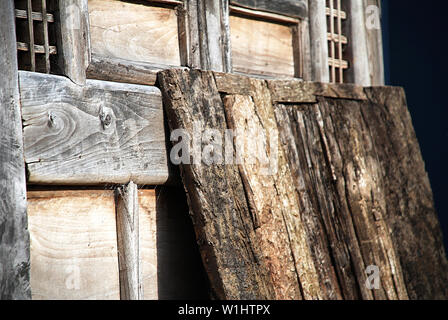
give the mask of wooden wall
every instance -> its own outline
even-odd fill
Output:
[[[114,190],[56,190],[49,191],[28,191],[28,204],[29,228],[31,236],[31,286],[33,299],[120,299],[120,278],[119,255],[123,253],[117,244],[117,216],[116,198]],[[141,299],[149,300],[160,299],[199,299],[208,297],[208,286],[195,242],[195,238],[191,223],[187,214],[188,210],[184,193],[176,188],[164,187],[157,190],[144,189],[138,190],[139,216],[139,260],[137,264],[141,270],[140,284],[143,292]]]

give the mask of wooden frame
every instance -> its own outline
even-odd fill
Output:
[[[295,2],[282,1],[278,3],[274,1],[269,2],[249,0],[242,0],[238,1],[230,1],[230,14],[234,14],[243,17],[259,19],[264,21],[282,24],[290,27],[292,31],[292,43],[294,67],[294,77],[309,80],[311,79],[311,67],[309,35],[309,26],[307,14],[308,10],[306,1],[293,1]],[[260,76],[255,74],[250,74],[254,76]],[[269,76],[262,77],[273,78]]]
[[[87,77],[91,79],[103,80],[137,84],[154,85],[156,81],[156,74],[160,71],[175,66],[161,64],[140,62],[113,58],[92,54],[90,62],[87,68]],[[178,18],[178,33],[181,66],[202,67],[199,48],[198,34],[194,34],[200,29],[194,27],[197,22],[197,2],[187,0],[183,1],[173,0],[152,0],[147,2],[166,5],[175,10]]]

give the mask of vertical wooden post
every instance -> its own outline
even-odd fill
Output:
[[[371,83],[372,86],[380,86],[385,84],[384,73],[384,61],[383,48],[381,22],[381,0],[364,0],[364,11],[366,15],[366,36],[368,57]]]
[[[370,86],[371,82],[369,66],[369,62],[367,44],[366,23],[364,11],[364,5],[363,1],[357,0],[348,0],[345,8],[349,18],[349,30],[348,34],[349,40],[347,50],[351,63],[347,73],[347,81],[364,86]]]
[[[59,64],[63,73],[75,83],[80,85],[84,85],[86,80],[86,70],[89,64],[90,55],[89,50],[89,24],[88,17],[87,0],[59,0],[59,16],[57,22],[60,29],[57,46],[59,54]]]
[[[327,25],[326,18],[326,5],[325,0],[313,0],[309,2],[309,20],[311,51],[312,79],[314,81],[329,83],[330,79],[329,75],[328,54]]]
[[[132,182],[117,189],[116,200],[116,213],[118,240],[118,250],[120,286],[120,292],[121,300],[139,300],[143,299],[143,294],[142,277],[140,265],[139,227],[139,213],[138,192],[137,185]]]
[[[18,83],[18,74],[17,51],[15,29],[14,0],[1,0],[0,5],[0,95],[0,235],[0,299],[31,299],[29,267],[30,269],[29,240],[29,234],[27,225],[26,198],[26,186],[25,167],[23,155],[23,146],[22,127]]]

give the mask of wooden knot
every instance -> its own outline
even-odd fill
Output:
[[[54,127],[55,123],[55,121],[57,117],[52,111],[48,111],[48,126],[50,127]]]
[[[99,113],[100,120],[102,124],[104,130],[105,130],[110,127],[112,123],[113,117],[111,113],[109,108],[104,108],[103,106],[100,110],[100,115]]]

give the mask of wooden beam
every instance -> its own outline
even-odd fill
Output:
[[[92,54],[91,62],[87,70],[87,77],[90,79],[104,80],[124,83],[154,86],[156,82],[158,72],[171,67],[169,66],[137,62],[114,58],[110,58],[94,54]]]
[[[0,300],[9,299],[31,299],[30,284],[30,273],[29,236],[27,222],[27,206],[25,168],[23,156],[23,144],[19,89],[18,84],[18,74],[17,51],[15,29],[14,0],[2,0],[0,4],[0,75],[0,144],[1,148],[0,157],[0,192],[1,196],[0,203]]]
[[[364,0],[364,9],[366,16],[366,36],[368,57],[371,83],[372,86],[380,86],[385,84],[384,73],[383,40],[382,42],[381,13],[381,0]]]
[[[314,81],[329,83],[330,79],[328,63],[328,59],[329,55],[328,50],[327,32],[326,7],[326,0],[316,0],[314,1],[309,1],[310,38],[312,78],[311,80]]]
[[[121,300],[143,300],[143,287],[142,272],[140,264],[139,224],[139,205],[137,185],[132,182],[124,186],[120,187],[116,190],[116,209],[118,248],[118,256],[120,276],[120,296]]]
[[[37,184],[84,185],[120,184],[126,183],[131,179],[136,183],[144,185],[156,185],[165,183],[168,178],[168,162],[166,152],[166,143],[161,96],[160,91],[154,87],[125,84],[92,80],[88,80],[84,87],[77,86],[65,77],[26,72],[20,73],[20,85],[23,113],[25,156],[29,174],[29,183]]]
[[[59,54],[59,58],[58,62],[63,74],[70,78],[73,82],[79,85],[84,85],[86,80],[86,69],[89,64],[90,50],[89,42],[90,38],[89,23],[87,7],[87,0],[59,0],[59,8],[56,23],[57,27],[59,28],[57,46]]]
[[[303,19],[307,17],[308,13],[308,0],[230,0],[230,3],[241,7],[279,14],[286,16]]]
[[[349,18],[347,22],[349,30],[347,36],[350,40],[346,48],[347,58],[351,63],[350,68],[346,71],[347,76],[346,78],[347,82],[354,83],[363,86],[370,86],[371,82],[367,43],[366,24],[364,8],[363,2],[358,0],[350,0],[342,2],[344,11],[348,14]]]

